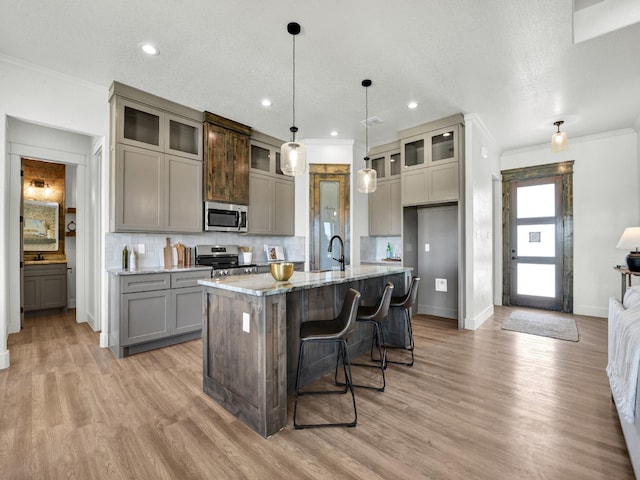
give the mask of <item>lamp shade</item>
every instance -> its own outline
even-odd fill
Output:
[[[365,168],[357,171],[357,179],[358,191],[362,193],[371,193],[375,191],[377,187],[377,170],[369,168]]]
[[[629,250],[630,252],[626,259],[629,271],[640,272],[640,227],[627,227],[623,233],[616,246],[617,249]]]
[[[565,151],[568,149],[568,141],[566,132],[557,132],[552,135],[551,144],[551,151],[555,153]]]
[[[293,176],[303,174],[306,168],[306,147],[302,144],[294,141],[285,143],[281,147],[281,170],[286,175]]]
[[[557,127],[557,131],[552,135],[551,140],[551,152],[555,153],[565,151],[568,149],[568,141],[566,132],[560,132],[560,126],[565,122],[561,120],[553,123]]]

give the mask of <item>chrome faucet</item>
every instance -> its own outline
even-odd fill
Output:
[[[340,264],[340,271],[345,271],[345,266],[344,247],[344,243],[342,239],[339,235],[335,235],[330,239],[329,243],[328,252],[332,252],[332,246],[334,239],[338,239],[340,244],[341,249],[340,252],[341,253],[339,258],[332,257],[332,259],[339,262]]]

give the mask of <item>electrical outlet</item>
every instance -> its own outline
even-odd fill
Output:
[[[425,252],[429,252],[430,250],[430,244],[426,243],[424,245],[424,250]]]
[[[243,312],[243,319],[242,328],[244,332],[249,333],[250,333],[250,314],[245,312]]]
[[[435,291],[446,292],[447,292],[447,281],[446,279],[436,278],[435,281]]]
[[[145,244],[141,243],[140,242],[137,246],[137,250],[138,254],[144,254],[145,252]]]

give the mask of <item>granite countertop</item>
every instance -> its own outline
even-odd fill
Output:
[[[343,272],[336,270],[301,272],[294,272],[291,278],[287,281],[275,281],[270,273],[260,274],[241,275],[198,280],[199,284],[207,287],[216,288],[257,296],[264,296],[280,294],[298,290],[315,288],[385,275],[406,272],[411,272],[410,268],[397,265],[384,266],[380,265],[351,265]]]
[[[210,272],[212,267],[201,265],[194,265],[187,267],[179,267],[175,266],[171,267],[157,266],[147,266],[136,269],[130,269],[124,270],[121,268],[108,268],[107,272],[114,275],[134,275],[141,274],[164,273],[186,272],[191,271],[197,271]]]

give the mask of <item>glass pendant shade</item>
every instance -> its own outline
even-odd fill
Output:
[[[365,168],[357,171],[357,177],[358,191],[362,193],[371,193],[375,191],[377,187],[377,170],[369,168]]]
[[[281,147],[281,169],[283,174],[291,176],[299,175],[305,172],[306,166],[306,147],[302,144],[294,141],[285,143]]]
[[[565,151],[568,149],[568,141],[566,132],[560,132],[560,126],[565,122],[561,121],[553,122],[557,127],[557,132],[554,133],[551,138],[551,152],[555,153]]]

